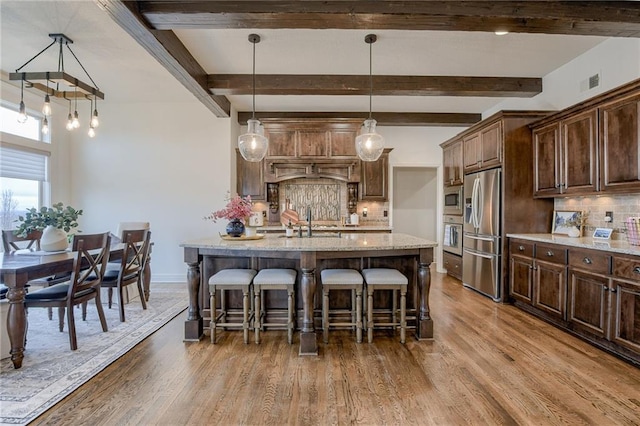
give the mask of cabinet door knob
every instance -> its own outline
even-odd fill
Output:
[[[519,251],[524,251],[524,246],[520,245],[518,248]]]
[[[636,266],[633,270],[634,273],[639,274],[640,274],[640,266]]]
[[[613,288],[610,288],[610,292],[615,293],[617,292],[617,289]]]
[[[548,250],[546,254],[548,257],[552,257],[554,256],[554,252],[549,250],[549,252]]]
[[[608,286],[604,286],[603,289],[604,291],[608,291],[609,289],[609,287]]]
[[[584,257],[586,258],[583,258],[583,262],[586,264],[592,264],[592,260],[588,257]]]

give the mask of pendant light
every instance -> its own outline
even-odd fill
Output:
[[[19,112],[17,120],[21,124],[26,122],[28,118],[28,116],[26,112],[26,107],[24,101],[24,79],[22,79],[21,82],[21,100],[19,106]]]
[[[256,34],[250,34],[248,39],[253,45],[253,69],[252,73],[253,77],[252,108],[252,118],[247,121],[248,128],[246,133],[238,136],[238,147],[242,156],[246,161],[253,162],[259,162],[265,157],[268,147],[268,140],[264,135],[264,129],[259,120],[255,119],[255,89],[256,85],[255,80],[255,45],[260,42],[260,36]]]
[[[372,162],[378,160],[382,153],[384,148],[384,138],[376,132],[376,126],[377,122],[372,117],[372,96],[373,90],[372,67],[372,44],[376,42],[377,38],[376,34],[370,34],[365,36],[365,41],[369,46],[369,57],[370,91],[369,114],[368,119],[364,121],[360,135],[357,136],[355,142],[357,154],[362,161]]]

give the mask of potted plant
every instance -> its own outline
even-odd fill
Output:
[[[67,233],[78,226],[77,220],[79,216],[83,214],[83,210],[77,210],[70,206],[65,207],[63,203],[59,202],[49,207],[43,207],[39,209],[33,208],[28,209],[24,216],[20,215],[17,220],[20,224],[18,228],[14,231],[15,234],[23,237],[33,231],[42,231],[42,236],[40,242],[41,249],[45,251],[54,251],[63,250],[68,247]]]
[[[244,225],[247,221],[252,212],[252,204],[250,196],[242,197],[236,194],[233,198],[227,197],[228,202],[225,208],[214,212],[205,218],[206,219],[215,221],[218,219],[225,219],[229,220],[226,230],[228,236],[239,237],[244,233],[245,229]]]

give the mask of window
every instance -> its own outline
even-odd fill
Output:
[[[34,207],[39,208],[43,203],[43,196],[47,180],[47,167],[48,153],[7,144],[3,144],[0,148],[0,224],[3,229],[12,229],[16,227],[15,221],[19,215],[23,215],[28,208]]]
[[[41,132],[42,116],[33,114],[31,111],[27,110],[28,120],[24,123],[20,123],[17,121],[18,115],[18,109],[14,106],[13,108],[6,105],[0,105],[0,131],[20,136],[26,138],[47,143],[50,143],[50,134],[45,135]]]

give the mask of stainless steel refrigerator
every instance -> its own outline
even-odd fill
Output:
[[[500,288],[501,268],[501,187],[501,169],[494,169],[471,174],[465,176],[463,198],[464,196],[463,255],[463,285],[490,297],[496,301],[500,301],[502,297]]]

